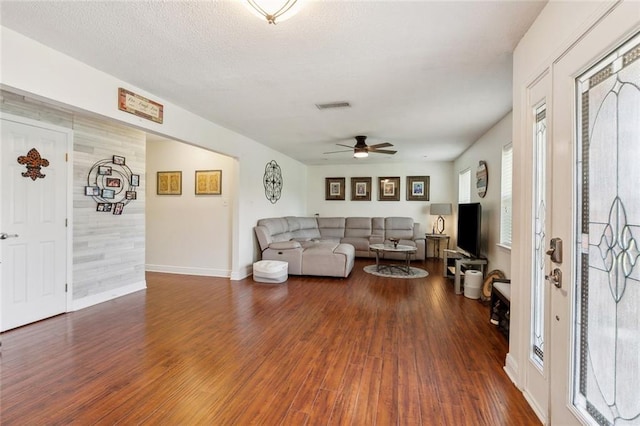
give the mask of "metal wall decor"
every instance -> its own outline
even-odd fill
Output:
[[[131,201],[137,199],[137,194],[136,189],[139,185],[140,176],[133,173],[127,165],[124,157],[114,155],[111,159],[104,159],[97,162],[90,168],[87,178],[87,186],[85,186],[85,196],[91,196],[97,203],[96,211],[101,212],[107,212],[116,215],[121,215],[126,205]]]
[[[263,180],[266,198],[273,204],[274,204],[280,199],[283,185],[283,179],[281,169],[275,160],[273,160],[266,164]]]
[[[45,178],[46,175],[41,173],[41,167],[48,167],[50,163],[47,159],[42,158],[39,152],[33,147],[27,154],[26,156],[20,156],[17,158],[17,162],[22,165],[26,166],[27,171],[20,174],[24,177],[30,178],[34,181],[39,178]]]

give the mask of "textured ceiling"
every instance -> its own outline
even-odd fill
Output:
[[[541,1],[317,1],[303,0],[304,6],[296,16],[274,27],[248,13],[239,0],[187,1],[0,1],[1,24],[201,116],[309,164],[352,164],[356,162],[437,161],[454,159],[511,109],[512,51],[545,4]],[[336,143],[355,144],[354,135],[368,135],[367,143],[392,142],[398,155],[371,155],[365,160],[354,160],[349,152],[327,155],[322,152],[337,150]],[[314,104],[348,100],[350,109],[318,110]]]

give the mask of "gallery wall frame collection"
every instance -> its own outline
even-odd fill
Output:
[[[89,170],[87,177],[87,184],[84,189],[84,195],[92,197],[96,202],[96,211],[110,213],[114,215],[120,215],[124,212],[124,207],[130,202],[137,199],[137,189],[140,183],[140,175],[134,174],[126,164],[126,158],[122,156],[113,155],[112,158],[100,160],[93,165]]]
[[[430,176],[406,176],[406,201],[429,201],[430,187]],[[377,178],[378,193],[378,201],[400,201],[401,185],[401,178],[397,176],[390,177],[386,176]],[[350,197],[351,201],[371,201],[372,187],[372,177],[350,177],[350,183],[351,193]],[[342,177],[327,177],[325,180],[325,200],[337,200],[344,201],[346,198],[346,178]]]

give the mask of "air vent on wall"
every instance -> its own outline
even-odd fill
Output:
[[[347,108],[351,106],[349,102],[331,102],[333,103],[319,104],[315,104],[317,108],[321,110],[325,109],[340,108]]]

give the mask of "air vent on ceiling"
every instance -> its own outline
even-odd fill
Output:
[[[321,110],[325,109],[340,108],[347,108],[351,106],[349,102],[331,102],[333,103],[319,104],[315,104],[317,108]]]

